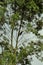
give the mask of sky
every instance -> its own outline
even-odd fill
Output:
[[[35,56],[33,56],[33,60],[31,64],[34,65],[43,65],[43,62],[39,61]]]

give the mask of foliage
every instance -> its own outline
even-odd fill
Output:
[[[43,56],[42,58],[41,54],[43,51],[43,42],[39,41],[42,39],[43,39],[43,36],[41,36],[38,34],[38,30],[39,32],[43,27],[43,18],[41,18],[41,20],[37,18],[37,15],[40,19],[42,12],[43,14],[42,0],[0,0],[0,30],[3,30],[1,31],[6,32],[6,34],[5,33],[3,34],[4,33],[0,34],[0,37],[3,37],[3,42],[1,39],[0,45],[2,49],[2,53],[0,55],[0,64],[3,65],[18,65],[19,64],[24,65],[28,65],[26,64],[31,65],[32,57],[32,55],[36,55],[36,56],[39,60],[43,61]],[[27,42],[24,43],[28,45],[26,47],[23,42],[23,45],[22,42],[20,43],[24,46],[18,46],[19,42],[20,35],[21,37],[24,32],[26,33],[33,32],[38,38],[39,39],[38,42],[33,42],[33,41],[27,44]],[[16,41],[15,39],[16,42],[16,45],[14,49],[13,43],[14,33],[15,29],[17,33],[16,37]],[[10,30],[10,31],[11,32],[7,33],[6,30],[8,31],[9,30],[5,27],[4,29],[5,24],[9,26]],[[9,11],[7,10],[8,6],[9,4],[12,11],[10,14],[10,17],[9,14],[10,9]],[[10,39],[9,37],[8,34],[10,33],[11,33]],[[34,26],[34,22],[36,26],[35,28]],[[4,35],[7,35],[8,37],[7,39],[6,36]],[[29,55],[31,58],[28,58]],[[6,13],[6,17],[5,15]],[[26,39],[25,41],[27,41]],[[39,54],[40,52],[40,56]],[[10,43],[9,41],[10,40]]]

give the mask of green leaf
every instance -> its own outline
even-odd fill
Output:
[[[4,7],[0,7],[0,22],[3,17],[5,13],[6,9]]]
[[[25,0],[16,0],[17,4],[20,6],[22,6],[24,4]]]

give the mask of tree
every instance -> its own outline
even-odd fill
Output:
[[[41,15],[42,12],[43,14],[42,0],[37,1],[39,0],[1,0],[0,3],[0,27],[4,32],[5,35],[5,31],[6,31],[4,27],[4,31],[3,28],[4,24],[7,23],[5,24],[10,25],[11,35],[11,41],[10,39],[11,43],[10,45],[9,41],[10,40],[5,37],[6,36],[3,37],[2,33],[1,35],[4,39],[3,40],[5,41],[0,42],[1,47],[2,45],[2,50],[3,52],[1,58],[1,62],[0,60],[1,65],[18,65],[20,63],[22,65],[28,65],[26,64],[31,65],[31,62],[32,58],[29,59],[26,57],[34,55],[35,53],[37,57],[37,58],[41,59],[38,57],[41,57],[37,54],[42,51],[43,51],[43,43],[39,40],[39,41],[35,43],[32,41],[31,40],[31,44],[30,42],[25,48],[24,42],[23,44],[23,48],[21,45],[20,47],[18,46],[19,42],[20,35],[21,37],[23,33],[24,35],[24,31],[26,33],[32,32],[40,39],[43,38],[43,37],[38,34],[38,32],[41,28],[42,29],[43,24],[43,20],[41,19],[42,20],[38,20],[38,17],[37,19],[36,14],[39,18]],[[13,42],[13,37],[14,33],[15,29],[17,33],[16,40],[16,45],[14,49]],[[12,10],[12,12],[10,16],[7,9],[7,5],[10,5],[10,7]],[[35,19],[34,23],[38,26],[34,28],[32,24],[30,24],[34,22],[32,21]],[[28,40],[24,41],[27,43],[26,41]],[[23,29],[25,30],[20,30]],[[21,43],[22,45],[22,42]],[[43,58],[42,59],[43,61]]]

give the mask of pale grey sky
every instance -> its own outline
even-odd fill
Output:
[[[34,55],[33,58],[32,65],[43,65],[43,62],[39,61]]]

